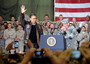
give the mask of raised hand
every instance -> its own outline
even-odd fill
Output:
[[[88,60],[89,63],[90,61],[90,49],[84,48],[80,48],[80,50],[83,56],[86,60]]]
[[[32,48],[27,51],[25,56],[22,62],[23,64],[27,64],[29,62],[33,55],[36,49],[34,48]]]
[[[73,50],[72,49],[68,49],[68,50],[63,51],[59,56],[58,58],[61,64],[67,64],[68,60],[69,61]]]
[[[43,49],[45,52],[45,56],[46,56],[51,60],[52,64],[60,64],[59,60],[54,54],[53,56],[53,52],[48,48],[43,48]]]
[[[25,5],[22,5],[21,8],[21,13],[25,13],[27,9],[25,9]]]

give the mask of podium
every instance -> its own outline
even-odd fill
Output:
[[[65,50],[66,48],[66,41],[63,35],[41,35],[40,40],[39,48],[51,48],[49,49],[53,51],[60,50]]]

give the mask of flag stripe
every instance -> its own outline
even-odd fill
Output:
[[[87,3],[75,4],[63,3],[55,3],[55,8],[90,8],[90,3]]]
[[[78,20],[76,21],[86,21],[86,17],[74,17]],[[65,17],[62,19],[69,18],[69,21],[72,21],[72,17]],[[56,20],[54,21],[58,21],[59,19],[59,17],[55,17]]]
[[[90,8],[78,8],[80,9],[74,8],[55,8],[55,12],[90,12]]]
[[[90,0],[55,0],[56,3],[90,3]]]
[[[55,12],[55,16],[58,17],[61,13],[63,16],[64,17],[87,17],[85,16],[90,15],[90,12],[85,12],[79,13],[75,13],[63,12]]]
[[[59,20],[59,15],[62,14],[64,18],[69,18],[70,22],[74,16],[75,17],[77,18],[77,21],[85,21],[86,19],[84,18],[88,15],[90,15],[90,0],[55,0],[55,5],[54,3],[55,7],[54,5],[55,9],[54,15],[55,13],[54,17],[55,15],[55,20]]]

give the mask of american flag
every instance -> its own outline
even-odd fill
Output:
[[[90,17],[90,0],[55,0],[54,6],[55,4],[54,8],[55,6],[54,10],[55,9],[54,17],[55,15],[55,21],[59,20],[59,15],[62,14],[64,18],[69,18],[70,22],[72,19],[72,17],[76,17],[77,21],[84,21],[87,19],[85,18],[88,14]]]

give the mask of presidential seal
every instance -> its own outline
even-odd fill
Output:
[[[50,46],[54,46],[56,43],[56,39],[53,37],[49,37],[47,40],[47,44]]]

